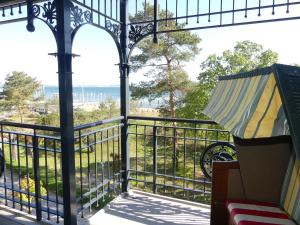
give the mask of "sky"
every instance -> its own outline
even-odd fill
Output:
[[[266,49],[271,49],[279,54],[279,63],[289,64],[300,63],[300,20],[295,20],[281,22],[249,25],[193,31],[199,35],[202,40],[198,47],[202,49],[199,55],[192,61],[183,66],[192,80],[196,80],[200,70],[200,64],[211,54],[221,54],[224,50],[233,48],[237,41],[249,40],[261,44]],[[56,52],[56,45],[50,29],[40,21],[36,20],[36,31],[30,34],[26,29],[26,23],[22,22],[0,26],[0,83],[2,85],[7,74],[14,70],[23,71],[32,76],[35,77],[45,85],[57,85],[57,60],[53,56],[49,56],[48,53]],[[75,38],[73,52],[82,56],[73,59],[73,85],[83,85],[110,86],[119,84],[119,73],[117,64],[118,62],[118,54],[113,40],[106,32],[100,29],[88,25],[81,28]],[[139,72],[130,74],[130,82],[136,83],[143,80],[143,73]]]

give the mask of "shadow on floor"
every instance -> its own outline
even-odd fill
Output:
[[[100,220],[103,224],[134,225],[142,224],[147,225],[161,224],[168,225],[176,224],[199,225],[208,225],[210,217],[210,209],[208,208],[190,205],[179,202],[163,199],[156,197],[142,195],[142,194],[133,193],[126,197],[120,197],[116,199],[105,208],[106,209],[90,219],[90,225],[98,224]]]

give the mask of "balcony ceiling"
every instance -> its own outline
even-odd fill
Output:
[[[0,3],[0,7],[7,6],[13,4],[23,3],[27,1],[25,0],[2,0]]]
[[[26,3],[26,0],[0,0],[0,7],[3,7],[15,4],[22,3]],[[33,0],[33,2],[37,2],[39,0]]]

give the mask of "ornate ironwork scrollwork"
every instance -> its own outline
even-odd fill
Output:
[[[149,23],[149,24],[143,26],[141,25],[134,25],[136,26],[130,25],[129,36],[129,40],[130,42],[128,46],[130,49],[141,39],[145,36],[151,33],[153,33],[154,29],[154,25],[153,23]]]
[[[119,38],[121,32],[120,25],[115,23],[111,23],[113,22],[109,20],[106,20],[105,24],[105,28],[109,31],[114,34],[116,38]]]
[[[71,8],[71,20],[73,28],[74,29],[75,29],[82,24],[87,23],[92,23],[92,19],[93,20],[91,11],[87,10],[85,11],[84,12],[82,8],[79,8],[79,6],[76,6],[72,5]]]
[[[32,13],[33,17],[42,19],[45,22],[55,31],[57,31],[57,20],[56,1],[58,0],[53,0],[52,2],[50,1],[43,4],[36,4],[32,5]],[[87,10],[85,11],[81,8],[79,6],[75,6],[72,2],[69,6],[70,8],[70,13],[72,30],[76,29],[79,26],[85,23],[92,23],[92,19],[93,20],[91,11]]]
[[[57,20],[56,9],[56,0],[52,1],[54,2],[48,2],[41,5],[35,4],[32,7],[32,12],[33,16],[37,18],[41,16],[41,20],[42,19],[51,27],[52,27],[55,31],[57,26],[56,24]]]

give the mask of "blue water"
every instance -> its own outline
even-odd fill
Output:
[[[108,99],[111,99],[119,104],[120,102],[120,87],[115,86],[109,87],[103,87],[85,86],[77,87],[79,86],[73,88],[73,102],[76,103],[99,103],[104,102]],[[59,94],[58,87],[56,86],[44,86],[43,89],[46,99],[49,99],[58,98],[58,92]],[[137,107],[142,108],[154,108],[159,107],[157,106],[161,104],[160,100],[156,100],[151,102],[147,99],[146,98],[138,101],[137,106]]]
[[[88,103],[101,102],[105,101],[109,98],[110,98],[115,101],[119,101],[120,97],[120,88],[118,87],[97,87],[85,86],[83,87],[73,87],[73,99],[74,103]],[[48,99],[57,98],[58,96],[59,90],[58,92],[58,87],[54,86],[44,86],[44,91],[46,99]]]

